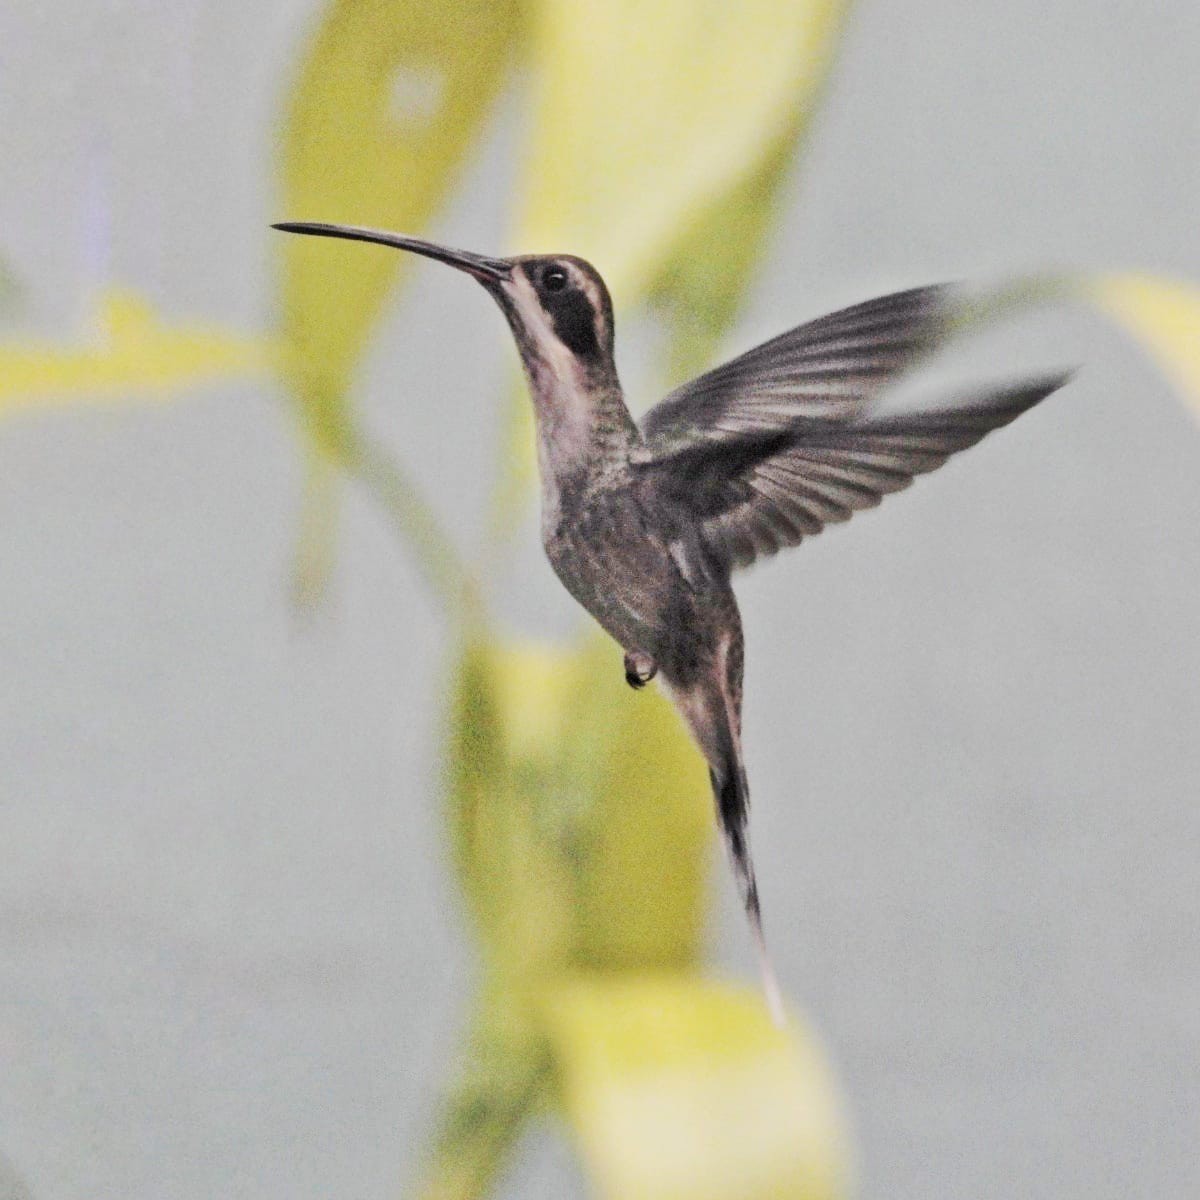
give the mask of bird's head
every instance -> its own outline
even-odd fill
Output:
[[[509,321],[534,391],[561,386],[601,386],[615,380],[613,360],[614,331],[612,305],[607,289],[599,273],[588,262],[570,255],[532,255],[496,259],[385,231],[324,223],[292,222],[274,225],[281,231],[370,242],[405,250],[451,265],[476,278],[497,301]]]

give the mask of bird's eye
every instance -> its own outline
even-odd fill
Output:
[[[568,281],[567,272],[561,267],[554,266],[547,269],[543,274],[542,283],[545,290],[552,292],[562,291],[567,285]]]

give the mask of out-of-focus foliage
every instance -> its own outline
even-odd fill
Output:
[[[571,250],[597,262],[617,296],[643,296],[697,224],[739,184],[757,177],[779,143],[793,133],[828,65],[833,34],[843,5],[832,0],[755,0],[735,6],[677,0],[648,4],[633,0],[585,0],[564,4],[551,1],[536,5],[532,44],[536,60],[535,111],[519,230],[520,245],[534,251]],[[735,262],[755,249],[723,237],[725,257]],[[769,208],[770,193],[742,198]]]
[[[515,241],[522,251],[572,252],[591,260],[605,276],[618,310],[629,311],[652,296],[669,330],[667,372],[674,377],[705,366],[732,320],[775,212],[775,198],[826,75],[845,4],[837,0],[757,0],[739,5],[696,4],[690,1],[586,0],[564,4],[546,0],[533,6],[534,112]],[[535,475],[528,407],[521,396],[514,408],[507,461],[511,473],[497,506],[505,513]]]
[[[575,652],[544,646],[514,646],[477,634],[470,638],[457,675],[448,748],[450,814],[459,871],[488,963],[503,976],[526,981],[573,965],[607,969],[696,966],[706,906],[704,891],[713,823],[706,770],[669,703],[656,688],[634,695],[624,682],[619,650],[606,638],[594,634]]]
[[[1195,412],[1200,416],[1200,288],[1178,281],[1140,274],[1112,274],[1098,277],[1087,286],[1087,293],[1097,306],[1135,335]]]
[[[550,1101],[554,1067],[546,1027],[535,1006],[537,987],[523,991],[503,984],[495,975],[488,975],[477,997],[468,1031],[443,1100],[440,1117],[417,1194],[424,1200],[471,1200],[485,1195],[533,1113],[545,1108]]]
[[[409,4],[402,22],[382,0],[335,2],[312,43],[290,108],[283,161],[285,216],[425,231],[520,42],[533,82],[532,127],[515,242],[520,250],[561,249],[593,257],[625,311],[653,295],[668,326],[671,369],[703,365],[731,320],[769,225],[774,198],[825,71],[840,4],[757,0],[745,11],[666,0],[654,3]],[[632,972],[677,972],[663,999],[708,987],[697,978],[713,817],[704,766],[662,696],[627,692],[615,648],[596,637],[574,651],[503,644],[477,620],[469,621],[455,686],[447,751],[451,826],[461,881],[484,953],[485,973],[467,1054],[449,1100],[425,1187],[429,1196],[479,1195],[533,1105],[565,1066],[585,1059],[592,1023],[562,981],[582,969],[616,982]],[[395,467],[357,432],[346,398],[364,342],[405,257],[373,249],[289,238],[282,277],[287,368],[308,432],[310,478],[299,575],[310,596],[320,589],[329,565],[331,487],[338,462],[358,468],[369,454],[426,561],[436,528]],[[663,1100],[681,1105],[713,1068],[706,1055],[764,1017],[757,997],[715,1000],[696,1009],[693,1045],[675,1061]],[[533,459],[523,397],[503,463],[515,464],[497,509],[527,486]],[[759,1172],[798,1185],[781,1194],[808,1195],[777,1154]],[[805,1065],[783,1056],[783,1077]]]
[[[624,311],[653,297],[667,324],[670,369],[704,365],[731,320],[769,226],[775,197],[825,71],[841,5],[830,0],[758,0],[739,9],[666,0],[649,5],[597,0],[406,5],[402,21],[384,0],[338,0],[313,40],[290,108],[283,161],[285,216],[425,232],[518,47],[531,72],[533,105],[515,241],[518,250],[556,249],[587,255],[600,267]],[[785,1035],[775,1034],[776,1056],[747,1033],[767,1019],[758,996],[713,995],[698,973],[713,820],[705,767],[663,697],[628,693],[615,647],[597,637],[570,652],[499,642],[476,610],[466,634],[456,679],[447,751],[450,814],[457,863],[486,968],[468,1050],[450,1095],[426,1182],[426,1196],[480,1195],[534,1103],[608,1042],[564,981],[586,971],[597,985],[672,972],[659,994],[668,1026],[676,994],[691,1016],[691,1041],[660,1079],[662,1102],[678,1106],[676,1136],[712,1137],[715,1128],[690,1101],[721,1062],[759,1083],[781,1082],[792,1096],[825,1087]],[[405,257],[374,248],[289,238],[282,267],[287,370],[308,432],[310,484],[300,567],[303,591],[316,594],[329,567],[333,471],[372,460],[391,483],[394,506],[426,566],[438,532],[397,468],[358,432],[346,400],[364,342]],[[742,1156],[781,1196],[826,1195],[793,1169],[801,1159],[816,1180],[835,1151],[818,1122],[812,1156],[798,1108],[786,1151],[772,1143]],[[509,512],[533,474],[528,409],[522,397],[502,461],[508,471],[494,511]],[[619,1181],[625,1169],[599,1139],[588,1150]],[[565,1107],[585,1144],[593,1128],[573,1102]],[[738,1167],[718,1188],[703,1194],[741,1196]],[[605,1094],[620,1094],[621,1058],[610,1066]],[[626,1057],[653,1031],[632,1023]],[[396,120],[397,87],[408,118]],[[642,1179],[637,1194],[659,1194]]]
[[[381,248],[273,235],[280,254],[281,341],[163,323],[131,292],[104,295],[92,340],[76,345],[0,342],[0,411],[89,397],[154,397],[209,380],[279,371],[292,393],[304,438],[307,473],[297,576],[301,597],[317,597],[331,571],[339,475],[352,472],[372,485],[434,590],[455,608],[456,651],[446,748],[448,818],[456,868],[481,950],[481,973],[467,1038],[442,1111],[422,1187],[427,1200],[465,1200],[485,1194],[529,1115],[551,1106],[566,1118],[599,1193],[614,1200],[777,1200],[845,1194],[845,1151],[830,1075],[801,1023],[774,1028],[758,991],[713,983],[702,974],[705,897],[714,821],[704,765],[662,695],[627,691],[617,648],[597,634],[569,649],[506,642],[488,622],[484,598],[401,467],[361,432],[350,400],[356,371],[380,312],[413,260]],[[602,270],[622,314],[650,305],[665,327],[662,375],[670,380],[705,368],[732,321],[770,230],[780,191],[814,112],[846,6],[844,0],[432,0],[333,0],[316,28],[291,90],[282,140],[278,218],[350,222],[427,233],[518,62],[531,100],[511,249],[579,252]],[[1200,405],[1200,293],[1183,284],[1125,274],[1004,288],[985,319],[1012,305],[1084,297],[1136,335],[1193,403]],[[497,512],[509,514],[533,475],[528,407],[521,398],[502,446]],[[0,311],[18,296],[0,264]]]
[[[827,1068],[818,1050],[799,1028],[782,1031],[770,1021],[758,996],[746,989],[667,976],[625,975],[617,978],[579,977],[566,980],[552,993],[548,1008],[551,1043],[558,1055],[561,1095],[600,1195],[611,1200],[782,1200],[793,1197],[835,1197],[845,1194],[847,1182],[840,1116]]]
[[[337,0],[328,9],[310,43],[291,96],[282,141],[280,204],[291,219],[321,219],[407,230],[424,229],[440,207],[505,75],[519,15],[514,0],[446,0],[398,5],[392,0]],[[300,538],[297,583],[300,596],[310,600],[323,589],[330,566],[338,472],[362,465],[348,398],[352,377],[384,299],[412,261],[409,256],[307,238],[280,238],[286,375],[297,400],[309,446],[305,518]],[[395,464],[382,468],[409,509],[418,503]]]
[[[528,1116],[540,1105],[553,1104],[567,1117],[602,1196],[621,1197],[823,1197],[840,1195],[846,1169],[829,1073],[798,1023],[784,1032],[773,1026],[757,989],[713,985],[700,975],[707,870],[713,827],[706,771],[677,716],[657,690],[631,695],[624,681],[619,649],[597,634],[573,650],[500,641],[478,626],[469,632],[455,678],[447,754],[449,810],[456,863],[483,951],[484,971],[469,1046],[451,1090],[422,1194],[443,1199],[481,1195]]]
[[[761,248],[778,186],[824,77],[844,4],[838,0],[757,0],[742,6],[696,5],[689,0],[637,4],[630,0],[512,0],[409,3],[399,21],[389,0],[340,0],[331,7],[310,46],[292,99],[284,136],[282,201],[289,219],[320,219],[424,232],[517,53],[531,68],[534,99],[515,243],[520,250],[562,249],[592,257],[610,283],[619,307],[628,310],[653,293],[673,330],[670,361],[675,371],[702,365],[726,328]],[[310,436],[309,491],[298,569],[301,595],[312,600],[323,588],[330,563],[333,485],[347,430],[354,424],[346,400],[352,374],[385,296],[407,264],[403,255],[292,237],[283,251],[284,333],[292,383]],[[533,475],[527,407],[516,404],[496,513],[508,513]]]
[[[269,341],[203,325],[176,326],[162,323],[147,303],[131,291],[115,289],[103,294],[98,308],[94,337],[81,344],[39,342],[28,338],[0,343],[0,414],[17,408],[79,402],[80,398],[118,400],[164,398],[186,388],[221,379],[269,374],[275,367],[274,345]]]
[[[796,143],[811,111],[807,106],[797,108],[794,122],[765,155],[757,171],[736,183],[703,217],[694,221],[681,236],[652,284],[651,299],[668,330],[667,374],[670,385],[687,380],[706,369],[716,353],[745,293],[776,212],[776,199],[788,173]]]
[[[832,1196],[845,1190],[844,1152],[829,1078],[801,1025],[775,1030],[756,992],[715,986],[700,975],[705,875],[713,828],[705,769],[662,696],[627,692],[616,647],[596,636],[572,650],[506,643],[493,632],[480,603],[462,620],[447,742],[448,806],[456,866],[482,951],[483,970],[466,1047],[448,1094],[422,1193],[443,1200],[483,1195],[530,1112],[551,1101],[568,1119],[600,1194],[624,1200]],[[531,99],[512,250],[581,253],[602,270],[621,314],[650,304],[664,325],[664,383],[705,368],[730,325],[770,229],[779,192],[814,110],[846,5],[835,0],[755,0],[736,7],[685,0],[459,0],[405,4],[402,20],[390,0],[335,0],[312,42],[290,106],[283,160],[282,217],[380,226],[425,234],[513,62],[526,67]],[[466,575],[400,468],[362,436],[348,403],[354,372],[382,304],[409,260],[388,250],[293,237],[282,245],[286,369],[305,423],[310,473],[300,570],[304,593],[316,596],[329,573],[335,473],[354,469],[375,484],[441,595],[454,600]],[[519,397],[504,441],[492,529],[504,529],[534,474],[529,406]]]

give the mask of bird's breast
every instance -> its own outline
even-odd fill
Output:
[[[667,545],[627,488],[584,485],[578,488],[562,487],[543,497],[542,531],[544,548],[551,565],[570,594],[626,649],[656,654],[672,629],[680,625],[680,609],[690,601],[690,590],[681,577]]]

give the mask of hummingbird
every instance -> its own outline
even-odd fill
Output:
[[[313,222],[286,222],[273,227],[286,232],[371,242],[425,256],[475,277],[499,305],[515,337],[534,408],[541,493],[541,536],[545,552],[561,583],[622,648],[625,680],[636,689],[658,676],[708,765],[718,823],[758,953],[765,996],[773,1016],[782,1023],[782,1001],[766,945],[748,830],[749,792],[742,748],[743,629],[732,585],[733,573],[869,508],[1033,407],[1067,382],[1066,372],[983,388],[932,411],[885,412],[877,402],[885,387],[946,339],[959,308],[952,285],[919,287],[869,300],[800,325],[685,383],[635,421],[626,403],[615,365],[613,304],[600,272],[582,258],[565,254],[489,257],[382,230]]]

